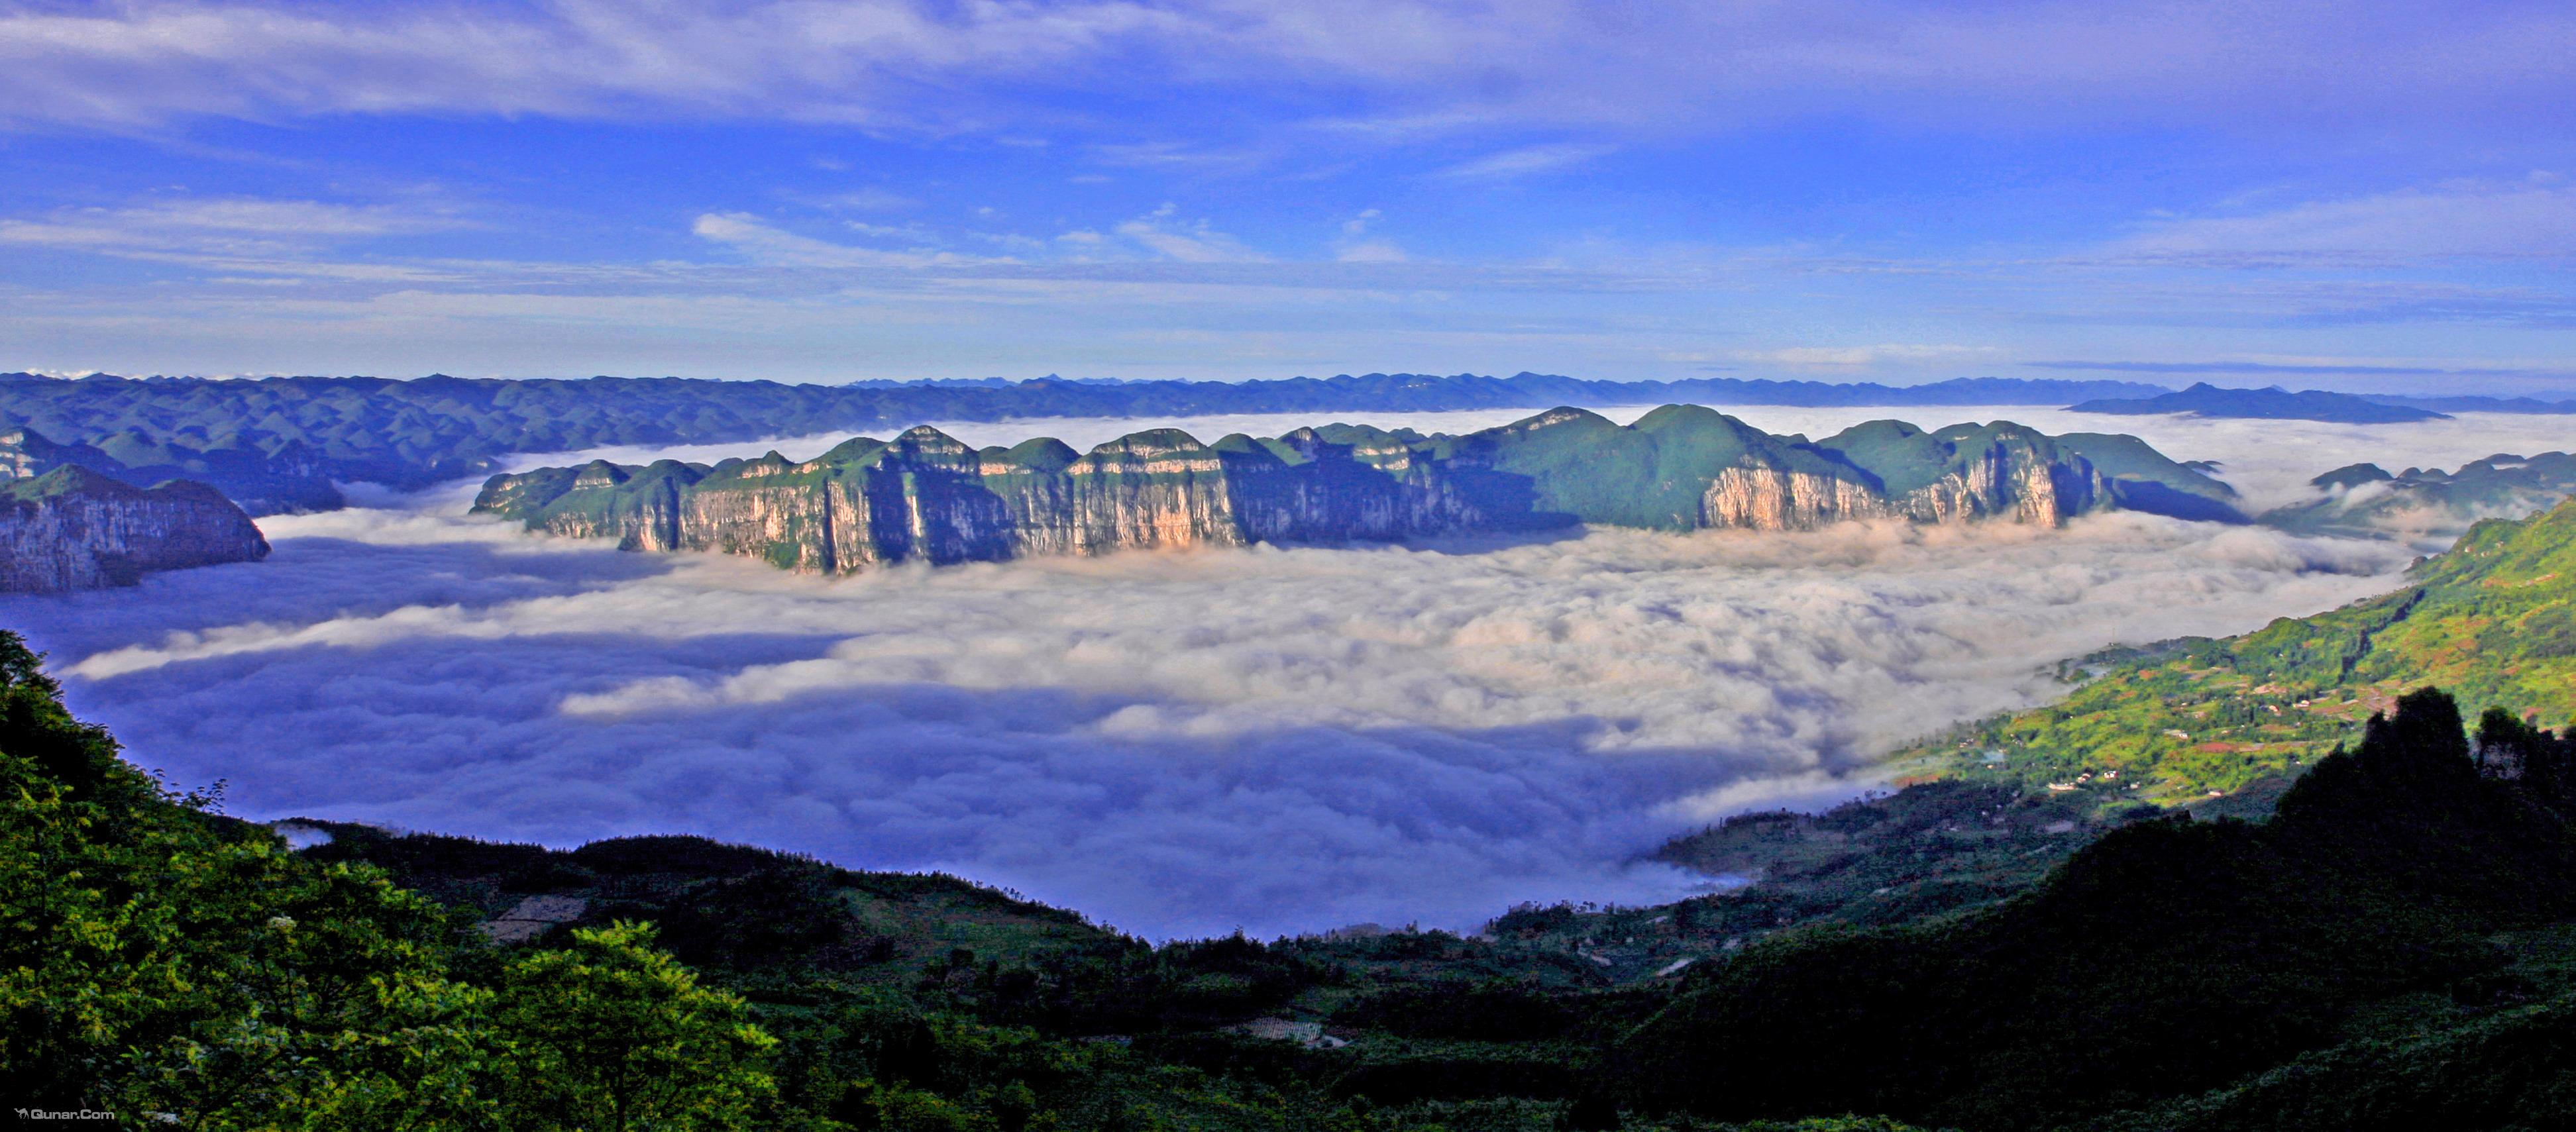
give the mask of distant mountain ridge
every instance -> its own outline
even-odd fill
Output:
[[[888,441],[859,436],[801,464],[773,454],[706,465],[663,461],[644,467],[595,463],[492,477],[472,509],[566,536],[608,538],[634,550],[710,549],[758,557],[796,571],[840,575],[904,560],[949,563],[1137,548],[1394,539],[1435,533],[1532,529],[1586,523],[1659,529],[1803,529],[1861,517],[1946,522],[1983,518],[2048,525],[2091,511],[2125,507],[2191,518],[2241,521],[2230,489],[2125,436],[2050,436],[2007,422],[1926,431],[1898,421],[1873,421],[1820,441],[1772,435],[1704,406],[1666,405],[1623,427],[1587,410],[1562,407],[1504,426],[1458,437],[1345,425],[1300,429],[1267,441],[1236,433],[1208,445],[1172,428],[1135,433],[1080,454],[1050,437],[978,450],[924,425]]]
[[[2500,452],[2462,465],[2454,471],[2410,467],[2393,474],[2372,463],[2354,464],[2316,476],[2309,483],[2325,492],[2323,497],[2270,510],[2259,517],[2262,523],[2301,533],[2369,536],[2412,527],[2431,530],[2462,527],[2480,519],[2517,517],[2545,510],[2576,493],[2576,456],[2556,451],[2527,456]]]
[[[337,483],[370,482],[405,490],[494,470],[501,456],[617,445],[717,443],[923,423],[1057,417],[1165,417],[1220,414],[1397,412],[1685,402],[1800,405],[2064,404],[2078,399],[2154,395],[2164,388],[2128,382],[1975,378],[1908,387],[1720,378],[1624,383],[1525,373],[1513,376],[1383,374],[1243,382],[968,381],[834,386],[666,378],[516,379],[313,377],[242,379],[92,377],[67,379],[0,373],[0,424],[31,428],[65,445],[95,447],[115,461],[89,465],[121,477],[128,468],[175,467],[215,485],[256,514],[339,507]]]
[[[2355,395],[2365,400],[2382,404],[2423,409],[2444,413],[2484,412],[2527,415],[2561,415],[2576,414],[2576,400],[2548,401],[2525,396],[2509,398],[2479,395],[2414,396],[2389,394],[2364,393]]]
[[[2096,399],[2071,405],[2070,411],[2122,415],[2182,413],[2209,418],[2248,419],[2290,419],[2353,424],[2402,423],[2441,419],[2448,415],[2431,409],[2320,390],[2290,392],[2277,386],[2263,389],[2226,389],[2202,381],[2182,391],[2143,398]]]

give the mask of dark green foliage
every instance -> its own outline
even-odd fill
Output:
[[[2200,1090],[2324,1044],[2363,1002],[2472,978],[2494,963],[2479,935],[2576,915],[2576,848],[2566,824],[2515,783],[2478,775],[2449,698],[2428,691],[2408,697],[2351,752],[2328,759],[2293,788],[2268,826],[2172,819],[2136,823],[2103,835],[2026,896],[1966,917],[1892,929],[1819,931],[1760,946],[1706,978],[1621,1047],[1624,1078],[1641,1099],[1745,1118],[1851,1108],[1983,1128],[2032,1128],[2161,1094]]]
[[[1550,993],[1516,982],[1491,981],[1472,983],[1447,982],[1389,988],[1358,999],[1335,1014],[1336,1022],[1410,1038],[1470,1041],[1521,1042],[1554,1040],[1566,1036],[1580,1021],[1580,1007],[1561,993]]]
[[[210,814],[203,796],[175,796],[118,759],[104,734],[72,720],[18,637],[0,632],[0,1038],[0,1089],[25,1108],[115,1111],[131,1125],[200,1128],[708,1129],[743,1126],[773,1111],[774,1084],[762,1065],[770,1039],[750,1024],[741,999],[703,987],[632,926],[571,933],[565,949],[526,950],[501,963],[443,906],[392,885],[374,867],[321,863],[289,854],[270,831]]]
[[[1986,903],[2023,891],[2055,863],[2112,824],[2083,799],[2053,794],[2025,795],[2006,787],[1951,779],[1909,786],[1893,795],[1869,795],[1816,815],[1776,812],[1737,815],[1717,826],[1673,840],[1659,849],[1655,857],[1708,875],[1739,877],[1752,883],[1723,900],[1676,905],[1676,920],[1696,932],[1750,940],[1790,926],[1824,919],[1850,924],[1898,923]]]
[[[2357,487],[2368,483],[2389,481],[2395,477],[2374,463],[2362,462],[2335,469],[2312,478],[2309,482],[2311,486],[2329,489]]]
[[[2065,433],[2054,438],[2057,444],[2084,457],[2119,487],[2135,490],[2160,486],[2222,504],[2231,503],[2237,495],[2227,484],[2202,474],[2200,467],[2171,460],[2138,437],[2125,434],[2087,433]]]
[[[104,729],[74,720],[61,704],[59,685],[42,670],[42,658],[13,633],[0,632],[0,751],[26,761],[34,776],[60,790],[66,798],[80,802],[130,806],[158,796],[157,791],[121,761],[116,743]]]
[[[2400,1038],[2359,1041],[2304,1055],[2279,1067],[2212,1093],[2088,1123],[2085,1132],[2420,1132],[2427,1129],[2492,1129],[2498,1132],[2541,1132],[2566,1128],[2576,1116],[2576,997],[2563,997],[2547,1004],[2507,1010],[2452,1028]]]

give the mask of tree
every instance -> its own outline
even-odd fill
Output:
[[[742,1127],[777,1091],[763,1059],[777,1041],[748,1021],[748,1006],[737,996],[701,986],[694,973],[655,946],[651,926],[620,921],[605,928],[576,929],[567,948],[530,952],[507,965],[496,1022],[510,1068],[508,1107],[518,1128],[672,1132]]]

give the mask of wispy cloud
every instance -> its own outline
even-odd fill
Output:
[[[1345,263],[1391,263],[1404,262],[1410,258],[1403,249],[1388,239],[1372,234],[1372,230],[1384,217],[1379,209],[1370,208],[1343,222],[1340,229],[1340,237],[1334,245],[1335,258]]]
[[[862,188],[804,198],[806,202],[825,209],[870,212],[902,212],[921,208],[923,202],[913,197],[880,188]]]
[[[1268,258],[1253,250],[1231,235],[1218,231],[1205,219],[1184,220],[1179,218],[1176,204],[1166,203],[1149,214],[1117,225],[1114,232],[1157,256],[1186,263],[1258,262]]]
[[[1465,181],[1483,181],[1504,180],[1551,172],[1587,162],[1612,152],[1610,147],[1599,145],[1556,143],[1526,146],[1500,151],[1441,169],[1435,175],[1447,179]]]
[[[880,250],[833,243],[784,231],[748,213],[710,213],[699,216],[691,226],[695,235],[728,247],[758,263],[817,268],[854,267],[881,268],[913,268],[974,263],[977,258],[933,249]],[[852,225],[865,235],[910,236],[909,230],[869,225]]]
[[[317,247],[372,237],[438,231],[462,227],[466,222],[452,215],[388,205],[354,205],[307,200],[242,198],[178,198],[151,201],[127,207],[62,209],[32,217],[0,219],[0,242],[67,248],[107,253],[242,254]]]
[[[2113,254],[2215,266],[2258,266],[2325,261],[2389,262],[2471,258],[2508,260],[2576,258],[2576,189],[2557,176],[2537,175],[2519,182],[2460,181],[2358,197],[2312,201],[2243,215],[2191,217],[2157,223],[2113,246]]]
[[[2467,114],[2518,105],[2539,114],[2569,83],[2576,16],[2554,3],[2502,3],[2437,16],[2409,3],[2030,3],[1949,10],[1869,0],[1793,5],[1622,5],[1540,0],[1504,5],[1296,0],[941,5],[911,1],[622,4],[553,0],[524,5],[400,3],[315,7],[263,0],[149,0],[124,4],[37,6],[0,16],[0,115],[25,120],[144,122],[211,113],[247,116],[408,112],[616,117],[697,116],[785,117],[989,132],[1000,137],[1073,118],[1049,94],[1066,90],[1289,91],[1291,104],[1321,92],[1360,92],[1367,111],[1329,116],[1456,128],[1507,122],[1675,134],[1814,115],[1923,123],[1967,111],[2018,121],[2167,120],[2265,99],[2274,119],[2356,112]]]

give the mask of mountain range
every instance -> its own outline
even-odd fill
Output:
[[[2259,519],[2265,524],[2301,533],[2366,536],[2416,528],[2441,529],[2494,517],[2517,517],[2541,511],[2576,493],[2576,456],[2554,451],[2527,456],[2500,452],[2449,471],[2411,467],[2394,474],[2373,463],[2352,464],[2314,477],[2309,484],[2323,493],[2320,497],[2267,511]]]
[[[1624,384],[1527,373],[1511,376],[1388,374],[1241,382],[1105,382],[1077,381],[868,383],[834,386],[664,378],[517,379],[310,377],[243,379],[85,377],[70,380],[0,373],[0,424],[28,428],[65,445],[96,450],[89,465],[112,474],[177,466],[216,486],[257,514],[339,507],[337,483],[372,482],[404,490],[495,470],[499,456],[622,445],[720,443],[921,423],[1055,417],[1166,417],[1215,414],[1387,412],[1700,402],[1731,404],[1848,405],[2060,404],[2087,398],[2153,395],[2163,388],[2129,382],[1977,378],[1909,387],[1721,378]]]
[[[320,377],[237,379],[93,376],[71,379],[0,373],[0,426],[28,429],[57,443],[71,461],[140,485],[178,474],[215,485],[255,515],[340,507],[340,484],[364,482],[413,491],[443,480],[489,473],[508,455],[624,445],[708,444],[921,423],[1057,417],[1169,417],[1219,414],[1404,412],[1656,404],[1839,406],[2069,405],[2101,412],[2196,412],[2204,415],[2341,420],[2412,420],[2448,412],[2569,413],[2576,404],[2470,397],[2427,398],[2166,387],[2126,381],[1966,378],[1914,386],[1727,378],[1613,383],[1523,372],[1509,376],[1386,374],[1239,382],[1077,380],[866,382],[835,386],[666,378],[515,379]]]
[[[2122,507],[2193,518],[2241,521],[2227,486],[2173,462],[2132,437],[2098,434],[2047,435],[2007,422],[1926,431],[1898,421],[1871,421],[1820,441],[1772,435],[1704,406],[1664,405],[1624,427],[1588,410],[1562,407],[1507,425],[1457,437],[1344,425],[1300,429],[1267,441],[1236,433],[1209,444],[1170,428],[1130,434],[1082,454],[1049,437],[977,450],[925,425],[888,440],[856,437],[802,464],[774,454],[707,465],[665,461],[642,467],[596,462],[492,477],[473,509],[566,536],[610,538],[633,550],[713,549],[763,558],[787,569],[832,574],[909,560],[947,563],[1135,548],[1394,539],[1423,534],[1541,529],[1583,523],[1658,529],[1802,529],[1854,518],[1900,518],[1934,523],[1987,517],[2048,525],[2091,511]]]
[[[2233,419],[2290,419],[2355,424],[2401,423],[2445,419],[2446,413],[2347,394],[2316,390],[2293,393],[2276,386],[2262,389],[2227,389],[2202,382],[2181,391],[2140,398],[2093,399],[2070,406],[2071,411],[2121,415],[2186,414],[2203,417]]]

